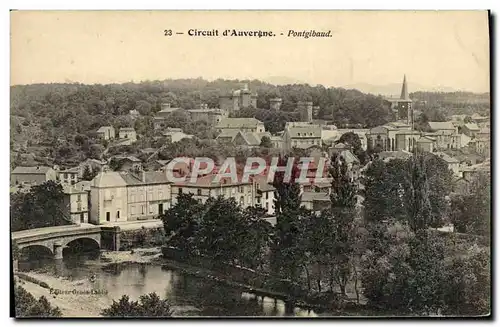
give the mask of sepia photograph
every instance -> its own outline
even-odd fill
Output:
[[[492,228],[490,34],[492,18],[488,10],[383,11],[379,10],[10,10],[10,40],[10,316],[17,319],[68,318],[361,318],[492,318]]]

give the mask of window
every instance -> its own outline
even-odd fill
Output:
[[[269,199],[269,192],[266,192],[266,199]]]
[[[258,197],[257,196],[256,201],[259,205],[261,203],[261,199],[262,198]]]
[[[161,191],[159,191],[158,195],[160,200],[163,199],[163,192]]]
[[[182,194],[183,193],[183,189],[181,188],[178,189],[178,194]]]
[[[81,195],[77,195],[77,202],[81,202]]]
[[[116,214],[116,219],[119,219],[120,217],[120,211],[117,211]]]
[[[80,202],[77,206],[77,210],[78,212],[82,211],[82,210]]]
[[[135,206],[131,206],[130,210],[131,214],[131,215],[135,215]]]
[[[197,195],[200,196],[202,195],[202,190],[200,189],[197,190]]]
[[[141,214],[144,215],[145,213],[145,207],[143,204],[141,207]]]
[[[298,134],[296,135],[300,137],[302,135],[300,133],[296,133]]]
[[[244,193],[244,186],[239,186],[238,189],[239,194],[240,193]]]
[[[149,212],[150,214],[154,212],[154,205],[150,205],[149,208]]]

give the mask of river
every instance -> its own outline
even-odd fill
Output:
[[[267,297],[260,297],[207,279],[199,278],[177,271],[163,268],[160,264],[131,263],[113,264],[104,265],[100,256],[95,254],[91,256],[85,255],[74,256],[57,264],[50,260],[41,260],[19,261],[19,271],[36,273],[59,278],[64,277],[64,280],[75,282],[84,280],[92,288],[96,290],[105,290],[108,294],[99,294],[104,298],[99,300],[102,306],[111,303],[113,299],[117,300],[126,293],[132,299],[138,299],[141,295],[154,292],[169,300],[174,310],[174,315],[183,316],[285,316],[285,306],[283,301]],[[295,307],[294,316],[308,316],[331,315],[334,313],[317,313],[311,310]],[[90,276],[95,275],[95,280],[89,284]],[[48,284],[52,287],[59,287],[59,285]]]

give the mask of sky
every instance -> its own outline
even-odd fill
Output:
[[[225,11],[12,11],[11,16],[11,85],[54,82],[115,83],[173,78],[238,79],[263,79],[278,76],[308,83],[329,86],[339,86],[363,83],[382,85],[401,82],[404,73],[409,81],[433,88],[445,87],[476,92],[489,92],[489,40],[488,13],[484,11],[384,11]],[[186,35],[189,29],[207,30],[218,29],[220,34],[225,29],[272,31],[278,35],[272,38],[232,37],[196,37]],[[288,30],[301,30],[331,31],[332,38],[288,38]],[[170,37],[164,35],[166,28],[174,32]]]

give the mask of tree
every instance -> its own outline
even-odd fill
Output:
[[[101,314],[108,317],[170,317],[174,313],[168,300],[162,300],[155,292],[145,295],[140,296],[139,301],[131,301],[127,295],[123,295],[117,303],[114,299],[113,304],[109,307],[104,309]]]
[[[404,194],[404,198],[409,224],[413,231],[423,230],[431,225],[431,204],[429,198],[429,187],[425,163],[423,155],[417,155],[415,159],[407,161],[408,167],[408,173],[405,185]]]
[[[370,305],[388,310],[393,310],[405,314],[426,315],[437,314],[445,308],[444,295],[446,268],[444,258],[444,245],[441,239],[428,230],[420,230],[414,233],[405,225],[398,223],[392,225],[383,225],[377,224],[370,226],[369,246],[362,260],[361,278],[364,289],[364,294],[367,298]]]
[[[260,147],[261,145],[261,147],[270,148],[272,147],[271,139],[267,136],[263,136],[261,139]]]
[[[338,154],[334,154],[331,159],[329,172],[332,179],[330,195],[332,219],[335,227],[335,245],[332,249],[334,250],[334,263],[335,267],[334,271],[335,277],[343,295],[346,295],[346,285],[350,278],[352,265],[351,261],[354,250],[355,236],[355,209],[357,202],[357,187],[352,179],[346,163],[343,157]]]
[[[491,177],[487,174],[479,174],[475,179],[470,182],[470,191],[466,194],[456,194],[451,199],[451,219],[456,231],[463,233],[470,233],[489,237],[490,233],[491,217]]]
[[[465,258],[460,257],[454,258],[452,264],[448,267],[445,279],[445,295],[444,295],[446,306],[444,313],[450,315],[476,316],[489,314],[491,311],[491,287],[490,264],[490,254],[486,251],[475,247],[469,257]]]
[[[188,254],[193,253],[197,253],[198,249],[198,245],[195,237],[202,218],[204,207],[201,203],[194,199],[192,194],[180,194],[177,198],[177,203],[158,217],[163,221],[165,232],[167,239],[166,244],[180,249]]]
[[[16,317],[60,317],[62,314],[59,308],[51,306],[47,299],[43,295],[37,300],[32,294],[28,292],[22,287],[16,284],[14,289],[15,307],[15,311]]]
[[[90,167],[91,166],[87,165],[84,168],[83,174],[82,175],[82,179],[86,181],[91,181],[97,175],[97,171],[94,172]]]
[[[64,209],[64,193],[61,185],[53,181],[47,181],[45,183],[31,187],[30,191],[26,193],[18,192],[11,195],[11,201],[10,205],[12,230],[15,231],[35,228],[64,225],[71,223],[66,216]]]

